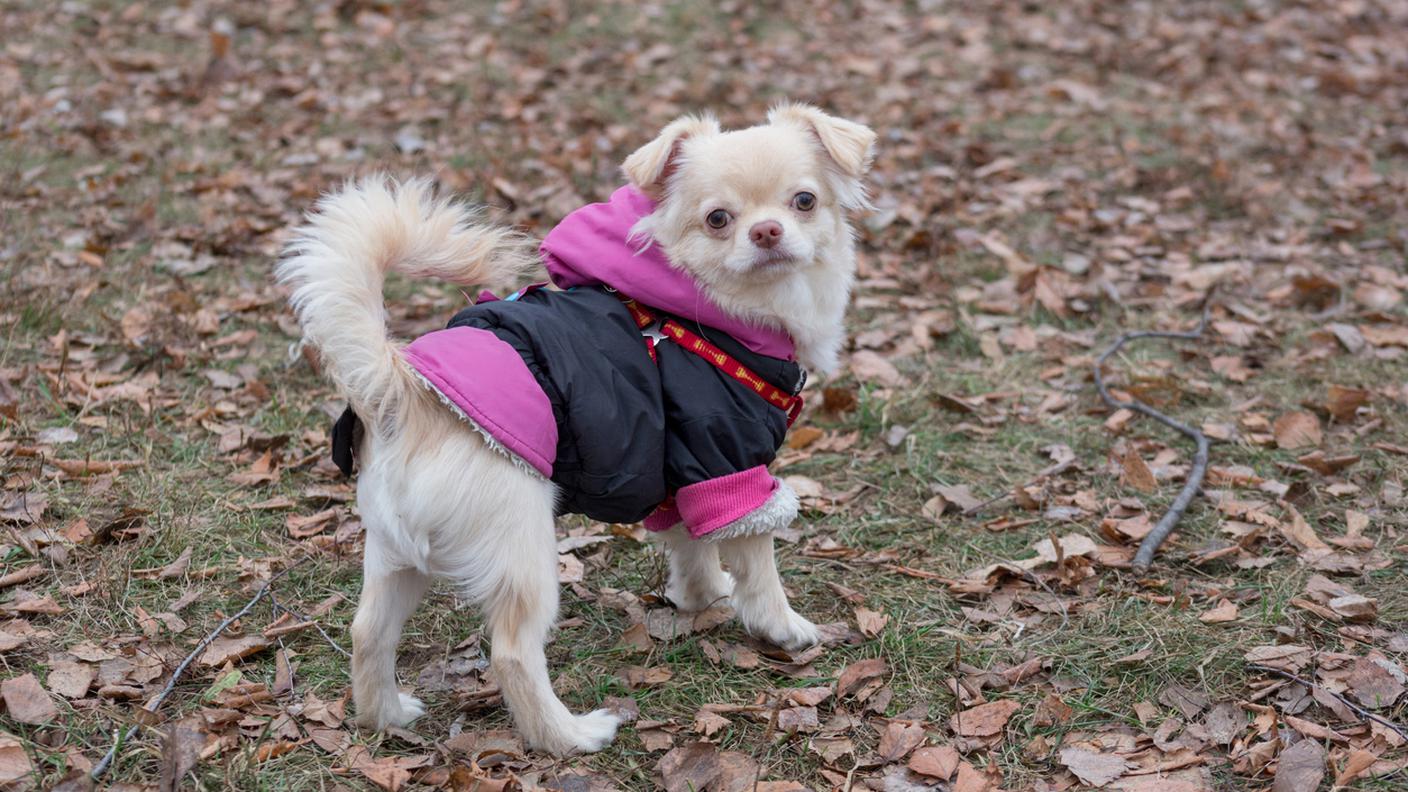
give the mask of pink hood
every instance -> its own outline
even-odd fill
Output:
[[[792,360],[796,351],[792,340],[783,330],[760,327],[728,315],[705,295],[700,286],[683,270],[672,265],[655,243],[640,252],[641,241],[627,239],[636,221],[654,211],[655,202],[632,186],[624,186],[615,191],[608,202],[590,204],[571,213],[545,237],[540,249],[551,280],[561,289],[584,285],[606,285],[650,307],[723,331],[757,354]]]

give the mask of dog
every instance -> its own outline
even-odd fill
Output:
[[[470,207],[435,198],[427,182],[369,178],[323,198],[294,236],[276,269],[305,335],[362,428],[356,437],[357,498],[366,533],[363,586],[352,629],[352,681],[357,723],[372,730],[406,725],[424,713],[424,704],[397,688],[394,657],[402,628],[434,578],[448,579],[484,610],[493,673],[518,730],[530,747],[556,756],[598,751],[613,740],[620,718],[606,709],[575,716],[552,689],[543,647],[559,610],[554,516],[570,510],[623,522],[641,518],[663,537],[669,564],[668,599],[686,612],[727,601],[750,634],[794,650],[818,642],[818,628],[791,608],[775,567],[772,533],[797,515],[797,496],[765,471],[800,403],[801,369],[830,374],[836,367],[856,264],[850,214],[869,205],[864,184],[876,138],[869,128],[802,104],[775,106],[762,125],[727,132],[710,116],[679,117],[623,162],[627,184],[609,202],[580,209],[546,237],[541,252],[560,289],[537,288],[465,309],[465,322],[405,344],[388,337],[382,288],[387,271],[464,285],[507,282],[537,265],[523,234],[489,224]],[[672,417],[672,410],[694,416],[738,412],[737,425]],[[604,446],[626,449],[592,468]],[[690,405],[718,393],[727,407]],[[596,359],[617,367],[609,376],[596,373]],[[542,325],[517,336],[525,316]]]

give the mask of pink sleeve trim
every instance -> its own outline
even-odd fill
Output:
[[[698,539],[741,518],[765,504],[779,486],[777,481],[763,465],[748,470],[682,487],[675,496],[676,507],[691,536]]]

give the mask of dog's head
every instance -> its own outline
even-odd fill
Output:
[[[710,292],[736,295],[751,288],[775,287],[820,267],[854,267],[847,212],[868,206],[862,180],[871,163],[875,134],[863,125],[827,115],[814,107],[787,103],[770,111],[766,125],[725,132],[711,116],[685,116],[667,125],[657,137],[625,159],[623,170],[632,184],[657,201],[657,209],[633,230],[661,244],[672,262],[690,271]]]

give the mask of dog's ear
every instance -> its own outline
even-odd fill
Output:
[[[709,115],[694,116],[688,115],[679,118],[667,125],[655,139],[643,146],[627,157],[622,166],[623,171],[630,182],[644,193],[657,200],[662,197],[667,180],[677,166],[683,143],[687,138],[701,135],[718,133],[721,129],[716,119]]]
[[[790,123],[800,125],[810,130],[830,159],[833,166],[856,190],[860,190],[859,180],[869,171],[874,155],[874,146],[877,136],[871,129],[861,124],[829,115],[814,106],[797,103],[786,103],[775,106],[769,113],[768,120],[771,124]],[[865,205],[862,192],[858,202],[852,201],[847,205],[855,204],[852,208]]]

